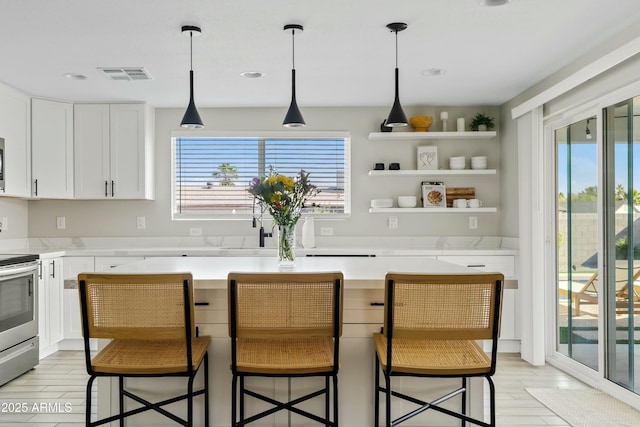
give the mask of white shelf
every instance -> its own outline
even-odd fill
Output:
[[[480,170],[468,169],[462,170],[370,170],[368,174],[370,176],[433,176],[456,175],[496,175],[496,169],[484,169]]]
[[[372,141],[404,141],[427,140],[448,140],[489,139],[496,137],[497,133],[496,131],[486,131],[482,132],[476,131],[466,131],[464,132],[374,132],[370,133],[368,139]]]
[[[433,207],[426,208],[422,207],[416,207],[414,208],[370,208],[368,213],[397,213],[401,212],[406,213],[493,213],[497,212],[497,208],[493,207],[469,208],[447,208],[443,207],[439,208]]]

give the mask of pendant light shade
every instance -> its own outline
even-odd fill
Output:
[[[392,31],[395,32],[396,42],[396,47],[395,51],[396,57],[395,80],[395,97],[393,105],[385,124],[387,127],[400,127],[408,125],[408,121],[400,103],[399,96],[399,80],[398,57],[398,52],[397,33],[406,29],[408,25],[405,23],[391,23],[386,26]]]
[[[290,106],[283,122],[283,126],[288,127],[301,127],[306,125],[306,124],[298,107],[296,99],[296,90],[295,67],[295,31],[298,30],[303,31],[303,26],[295,24],[284,25],[284,31],[291,30],[292,32],[292,93]]]
[[[190,100],[186,111],[181,122],[181,127],[195,129],[204,127],[203,123],[195,105],[194,98],[194,75],[192,62],[193,58],[192,45],[193,35],[200,35],[201,29],[195,26],[182,26],[182,33],[189,33],[190,41]]]

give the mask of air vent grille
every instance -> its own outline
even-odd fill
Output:
[[[142,67],[107,67],[103,68],[98,68],[108,79],[118,81],[145,80],[151,80],[152,78],[146,70]]]

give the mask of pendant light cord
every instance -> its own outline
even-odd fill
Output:
[[[193,33],[194,32],[190,31],[190,70],[193,71],[193,60],[192,41]]]
[[[396,29],[395,34],[395,67],[397,70],[398,66],[398,32]]]
[[[295,69],[295,28],[293,28],[292,31],[292,68]]]

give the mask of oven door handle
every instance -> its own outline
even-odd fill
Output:
[[[22,267],[12,268],[7,270],[0,273],[0,278],[4,278],[14,276],[21,275],[27,272],[36,272],[37,270],[37,264],[32,264],[34,265],[30,265]]]

